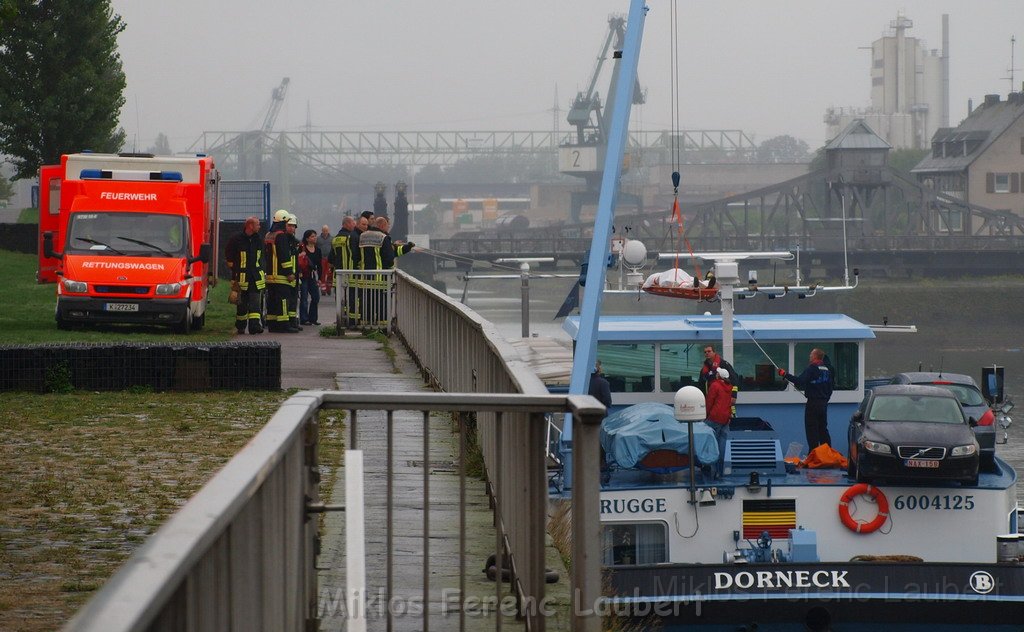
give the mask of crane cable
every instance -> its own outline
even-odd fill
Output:
[[[684,221],[678,199],[679,191],[681,162],[680,111],[679,50],[678,5],[676,0],[672,0],[670,8],[670,32],[671,124],[671,137],[673,200],[671,220],[676,224],[674,269],[679,269],[679,252],[680,240],[684,243],[694,261],[698,282],[702,275],[699,264],[694,256],[692,245],[685,236]]]

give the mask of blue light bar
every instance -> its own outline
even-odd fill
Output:
[[[181,172],[171,171],[163,171],[159,172],[151,172],[150,176],[150,180],[171,181],[179,182],[183,181],[183,176]]]
[[[112,176],[112,172],[108,170],[94,169],[83,169],[80,173],[80,179],[110,179]]]

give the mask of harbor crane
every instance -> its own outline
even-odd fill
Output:
[[[272,133],[274,125],[285,99],[290,81],[290,77],[284,77],[279,86],[272,90],[271,98],[260,129],[241,133],[239,139],[241,145],[239,153],[239,171],[242,179],[248,179],[263,180],[263,160],[264,146],[270,133]]]
[[[599,53],[586,90],[576,94],[566,119],[576,129],[574,142],[559,146],[559,170],[563,173],[584,178],[586,182],[586,191],[572,193],[571,221],[579,223],[582,206],[587,203],[596,203],[607,147],[608,126],[613,114],[611,102],[604,108],[597,86],[606,61],[611,57],[613,61],[608,94],[614,94],[618,82],[621,53],[625,42],[626,18],[620,15],[613,15],[608,18],[608,30]],[[639,88],[639,80],[634,77],[633,105],[645,104],[647,94]],[[624,194],[622,202],[627,204],[631,201],[639,205],[639,200]]]

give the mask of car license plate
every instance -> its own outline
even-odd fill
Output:
[[[139,305],[134,303],[108,303],[104,306],[107,311],[130,312],[139,312]]]
[[[910,459],[908,459],[903,462],[906,467],[923,468],[939,468],[939,460]]]

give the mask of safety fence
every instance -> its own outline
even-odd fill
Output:
[[[390,335],[394,323],[395,313],[395,269],[369,271],[346,269],[336,269],[335,274],[335,291],[336,321],[337,330],[353,329],[378,331]]]

